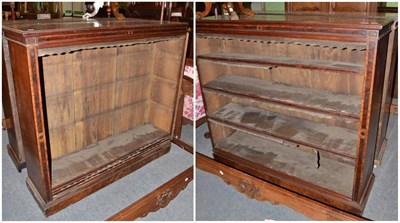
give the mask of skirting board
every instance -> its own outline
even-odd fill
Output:
[[[138,218],[146,216],[148,213],[156,211],[167,206],[171,200],[172,200],[184,189],[185,189],[189,182],[191,182],[193,178],[193,166],[187,169],[166,183],[156,189],[130,205],[114,215],[107,219],[107,221],[132,221]]]
[[[221,178],[229,185],[233,187],[238,191],[245,194],[247,197],[261,201],[268,201],[275,205],[283,205],[296,211],[314,220],[342,220],[353,221],[357,220],[364,221],[368,220],[368,219],[345,212],[292,192],[279,187],[249,175],[220,163],[206,156],[196,152],[196,167],[202,170],[215,175]]]

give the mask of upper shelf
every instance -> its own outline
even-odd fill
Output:
[[[229,62],[234,62],[255,64],[270,65],[280,66],[301,68],[333,71],[340,72],[346,72],[353,73],[362,74],[364,70],[364,65],[360,65],[352,63],[347,63],[334,61],[314,60],[297,58],[285,57],[278,57],[262,55],[245,54],[229,53],[210,53],[212,54],[200,55],[197,57],[200,59],[204,59]]]
[[[337,93],[322,90],[300,87],[296,87],[278,83],[272,81],[233,75],[225,75],[208,83],[203,87],[206,89],[215,90],[240,96],[250,97],[261,100],[288,105],[325,113],[359,119],[361,100],[360,96]]]

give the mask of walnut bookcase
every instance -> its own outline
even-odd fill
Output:
[[[86,21],[81,19],[70,20],[22,21],[3,24],[3,37],[5,61],[9,82],[15,91],[15,97],[28,175],[27,184],[45,215],[50,215],[79,200],[126,175],[169,151],[173,134],[178,90],[180,86],[187,43],[187,24],[152,21],[136,19],[117,20],[113,19],[91,19]]]
[[[207,112],[213,147],[214,158],[223,163],[273,184],[348,212],[360,215],[363,211],[374,180],[373,169],[388,44],[393,19],[387,18],[338,17],[327,15],[292,15],[279,14],[271,15],[242,16],[239,21],[230,21],[228,17],[208,18],[197,21],[197,61]]]

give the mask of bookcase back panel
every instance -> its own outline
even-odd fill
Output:
[[[184,44],[183,37],[175,38],[168,41],[163,41],[155,43],[154,67],[153,73],[158,77],[164,78],[168,80],[172,83],[177,84],[177,80],[179,79],[180,75],[181,63],[182,59],[181,55],[183,50]]]
[[[223,42],[221,41],[212,41],[206,37],[200,38],[199,38],[197,34],[196,41],[196,55],[200,55],[207,54],[214,52],[222,52],[223,50]]]
[[[208,114],[211,114],[215,112],[219,109],[227,104],[232,102],[233,98],[226,95],[227,94],[213,92],[206,89],[203,89],[203,95],[205,99],[204,99],[207,103],[207,110]]]
[[[123,46],[101,47],[76,51],[41,57],[41,68],[44,82],[49,140],[52,159],[56,159],[94,144],[108,137],[119,134],[149,122],[165,131],[170,132],[175,104],[176,91],[180,75],[181,55],[184,43],[183,37],[167,40]]]
[[[145,116],[148,111],[148,103],[147,101],[143,101],[132,105],[124,106],[123,108],[115,110],[114,120],[113,118],[114,123],[113,128],[116,132],[124,132],[135,127],[136,126],[140,125],[143,123],[147,122],[146,116]]]
[[[139,44],[130,46],[118,47],[117,62],[117,80],[124,80],[128,79],[132,77],[147,76],[149,75],[152,68],[152,64],[151,60],[153,55],[155,42],[151,44]]]
[[[232,36],[227,35],[223,37],[210,35],[212,36],[202,36],[198,37],[198,49],[200,49],[199,55],[213,52],[236,53],[247,54],[266,55],[280,57],[289,57],[316,60],[327,60],[338,61],[363,65],[365,60],[366,44],[360,43],[317,40],[288,38],[266,37],[249,37],[232,35]],[[201,49],[203,45],[205,49]]]
[[[289,67],[269,65],[263,65],[234,62],[219,62],[203,59],[198,59],[197,62],[199,69],[202,73],[201,80],[203,85],[223,75],[236,75],[268,80],[293,86],[311,88],[331,91],[340,93],[356,95],[361,95],[363,82],[363,74],[345,73],[341,73],[334,71],[327,71]],[[315,75],[317,71],[319,75]]]
[[[150,89],[150,85],[148,84],[151,80],[151,77],[148,75],[144,76],[136,77],[126,80],[121,80],[116,83],[116,91],[115,106],[117,109],[136,104],[143,102],[148,100],[148,96]]]
[[[150,123],[167,132],[170,132],[173,119],[173,110],[169,107],[164,106],[161,104],[151,101],[149,105],[149,108],[148,119]]]
[[[154,80],[151,92],[150,97],[154,102],[160,104],[169,108],[169,109],[173,109],[173,105],[175,101],[175,97],[176,89],[177,88],[176,84],[169,81],[168,80],[156,77]]]

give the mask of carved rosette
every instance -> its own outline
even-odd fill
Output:
[[[174,198],[173,191],[170,187],[169,189],[158,196],[156,202],[156,208],[158,209],[166,207],[173,198]]]
[[[240,192],[245,194],[247,196],[252,199],[256,199],[260,197],[260,192],[258,186],[247,181],[248,180],[240,179],[239,182],[239,188],[238,188]]]

